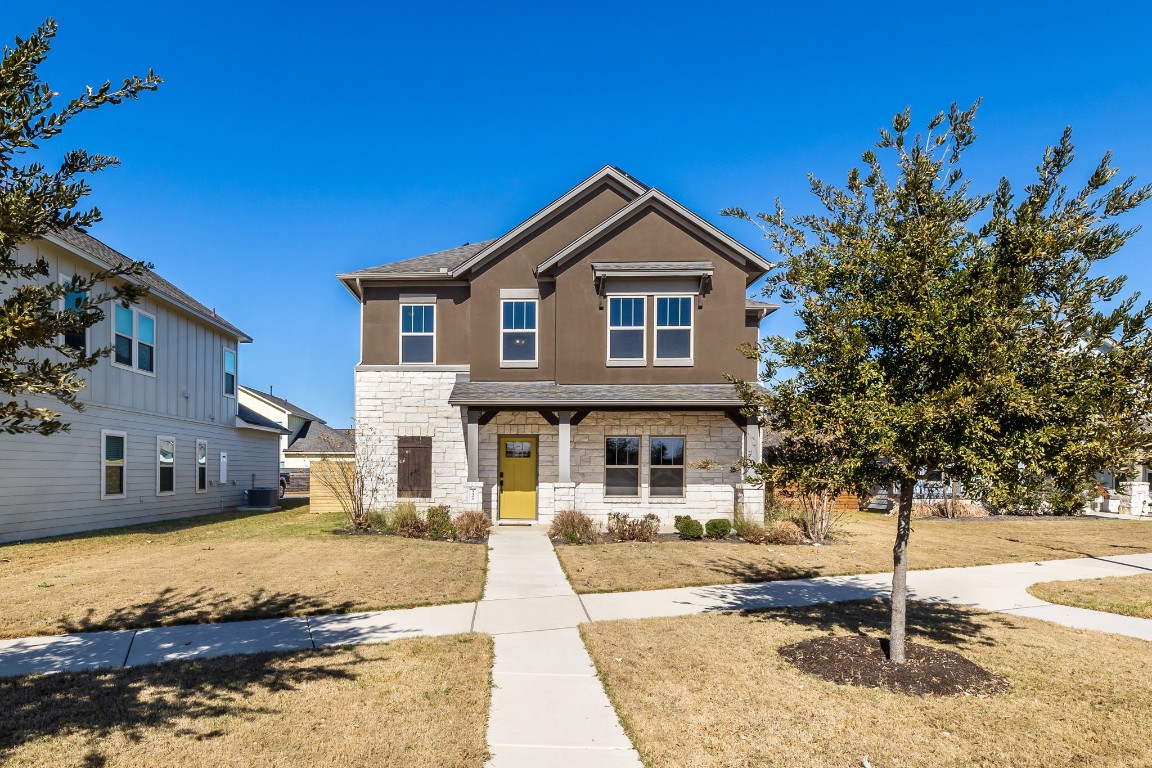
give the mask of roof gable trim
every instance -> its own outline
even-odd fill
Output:
[[[530,230],[554,215],[567,204],[601,183],[610,181],[638,196],[644,195],[646,188],[628,175],[609,165],[601,169],[505,234],[493,241],[486,247],[464,263],[449,271],[451,277],[458,277],[479,266],[496,255],[508,245]]]

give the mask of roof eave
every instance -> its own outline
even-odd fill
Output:
[[[162,296],[164,300],[186,312],[208,323],[234,337],[241,343],[251,343],[254,339],[240,329],[222,322],[218,317],[207,314],[160,290],[146,284],[132,276],[122,275],[118,278],[127,282],[147,288],[149,293]],[[65,241],[51,233],[46,233],[39,236],[75,255],[109,269],[113,266],[102,259]]]

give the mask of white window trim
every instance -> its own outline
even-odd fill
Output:
[[[641,500],[644,489],[643,477],[644,461],[644,446],[645,442],[643,435],[637,434],[633,435],[621,434],[605,434],[602,445],[604,474],[602,497],[605,501],[612,502],[622,501],[627,502],[636,502]],[[609,439],[634,439],[638,440],[637,465],[608,465],[607,460],[607,443]],[[637,472],[636,489],[635,494],[628,495],[618,494],[610,494],[606,491],[608,487],[607,476],[609,469],[632,468],[634,466]]]
[[[694,354],[696,295],[684,293],[671,293],[653,295],[653,366],[675,367],[694,366]],[[689,356],[685,358],[663,358],[659,357],[658,335],[661,330],[683,330],[686,326],[660,326],[659,322],[658,301],[662,299],[689,299],[690,313],[689,318],[691,323],[687,327],[689,331]]]
[[[434,300],[430,301],[406,301],[402,300],[399,304],[398,333],[398,360],[400,365],[404,366],[413,365],[436,365],[437,353],[437,334],[439,323],[437,304]],[[403,332],[403,314],[404,308],[413,306],[429,306],[433,308],[433,329],[432,333],[422,332]],[[404,350],[403,340],[407,336],[413,337],[422,336],[432,336],[432,361],[405,362],[403,354]]]
[[[607,297],[608,301],[606,317],[606,354],[608,367],[647,367],[648,311],[648,296],[643,294],[612,294]],[[639,327],[642,337],[643,358],[623,358],[619,359],[611,357],[611,334],[614,329],[611,323],[611,302],[616,299],[625,299],[628,298],[639,298],[642,302],[642,314],[643,324]],[[624,326],[614,330],[638,330],[633,326]]]
[[[505,298],[500,300],[500,311],[499,356],[501,368],[539,368],[539,327],[540,323],[539,300],[535,298]],[[530,303],[534,305],[535,328],[531,329],[534,339],[534,356],[532,360],[515,360],[509,361],[504,359],[504,337],[506,333],[526,333],[529,329],[507,329],[503,327],[504,315],[504,306],[509,303]]]
[[[127,470],[128,464],[127,459],[128,449],[126,432],[114,430],[102,430],[100,444],[100,476],[101,500],[110,499],[126,499],[127,477]],[[107,436],[117,436],[123,438],[124,452],[122,467],[122,492],[118,494],[107,494],[106,489],[106,482],[107,478],[106,471],[107,461],[106,440]]]
[[[207,468],[208,442],[206,439],[196,439],[195,444],[195,451],[193,455],[194,473],[194,487],[196,493],[207,493],[207,489],[209,481]],[[205,470],[205,487],[200,489],[199,474],[200,465],[199,462],[200,446],[204,446],[205,460],[204,464]]]
[[[686,434],[654,434],[649,436],[648,485],[648,499],[661,501],[668,500],[681,500],[686,498],[688,460],[687,455],[688,443]],[[683,441],[683,454],[681,464],[675,465],[652,464],[651,455],[651,445],[653,440],[660,439],[679,439]],[[654,468],[664,468],[666,467],[677,468],[681,470],[682,481],[680,494],[674,495],[658,495],[652,493],[652,472]]]
[[[157,435],[156,440],[155,465],[156,469],[156,496],[171,496],[175,495],[176,481],[176,440],[174,436],[162,435]],[[160,445],[162,441],[171,441],[173,448],[173,458],[171,464],[173,475],[173,490],[169,491],[161,491],[160,487],[161,469],[162,465],[160,453]]]
[[[127,308],[133,315],[133,331],[131,339],[132,365],[119,364],[115,358],[115,348],[117,332],[115,318],[115,312],[118,305],[114,303],[111,314],[110,323],[110,339],[113,350],[109,357],[110,364],[116,368],[133,371],[138,374],[155,377],[158,358],[157,354],[159,330],[155,315],[148,313],[137,307],[133,306]],[[139,356],[138,352],[139,334],[138,326],[140,315],[147,317],[152,320],[154,336],[152,344],[153,356],[152,354],[153,371],[148,371],[138,367]]]
[[[222,350],[221,362],[222,360],[221,380],[222,392],[225,397],[233,399],[237,397],[239,386],[238,356],[237,349],[225,346]],[[233,391],[230,395],[227,391],[227,357],[230,352],[235,362],[235,366],[233,386]]]

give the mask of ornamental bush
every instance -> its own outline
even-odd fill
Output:
[[[731,533],[732,527],[732,523],[727,519],[723,518],[708,520],[705,526],[705,533],[708,538],[717,540],[726,538]]]
[[[697,520],[689,517],[682,522],[678,528],[680,538],[684,540],[698,540],[702,538],[704,534],[704,526]]]

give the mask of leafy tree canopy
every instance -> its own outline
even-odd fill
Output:
[[[59,135],[68,122],[84,112],[138,97],[141,92],[155,90],[162,81],[151,70],[143,77],[130,77],[115,91],[109,82],[87,90],[57,111],[53,103],[58,94],[38,76],[37,68],[45,61],[58,26],[49,18],[26,40],[17,37],[12,47],[5,46],[0,64],[0,297],[0,432],[49,434],[67,428],[56,411],[27,401],[28,396],[48,397],[78,410],[83,407],[75,397],[85,384],[78,374],[94,366],[109,350],[87,351],[64,344],[63,334],[81,332],[104,318],[101,306],[113,301],[128,303],[137,300],[144,291],[139,285],[114,278],[131,278],[149,267],[141,262],[72,276],[66,285],[52,278],[47,260],[21,258],[17,246],[52,232],[71,227],[83,229],[101,220],[99,209],[76,210],[91,190],[83,177],[119,164],[117,158],[73,148],[53,170],[35,159],[44,142]],[[63,299],[69,293],[78,298],[70,308],[63,308]]]
[[[1152,189],[1118,179],[1107,155],[1080,188],[1071,191],[1062,180],[1074,157],[1070,131],[1044,153],[1035,181],[1016,194],[1006,178],[990,193],[973,193],[960,163],[976,138],[973,122],[978,104],[964,111],[955,105],[931,119],[925,133],[910,134],[910,111],[898,114],[840,188],[811,177],[811,188],[823,211],[791,219],[778,202],[774,212],[751,216],[740,208],[724,212],[758,224],[781,257],[765,290],[794,307],[803,327],[794,339],[771,335],[752,351],[766,366],[766,392],[740,384],[745,401],[784,438],[760,471],[847,490],[884,482],[900,484],[900,522],[894,562],[899,575],[917,472],[942,469],[991,504],[1006,508],[1055,500],[1070,507],[1100,471],[1124,465],[1150,445],[1148,417],[1152,410],[1152,304],[1138,305],[1138,295],[1121,297],[1126,279],[1097,276],[1099,263],[1116,253],[1134,233],[1115,220],[1149,199]]]

